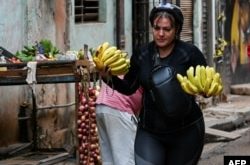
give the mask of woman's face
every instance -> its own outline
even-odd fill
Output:
[[[171,41],[175,40],[176,34],[176,29],[173,25],[170,19],[168,18],[163,17],[159,17],[154,20],[153,33],[153,38],[156,44],[159,48],[164,48],[169,46],[174,43]]]

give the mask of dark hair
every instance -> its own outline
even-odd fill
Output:
[[[166,18],[170,19],[171,23],[171,26],[176,28],[177,30],[178,26],[177,24],[176,26],[176,22],[175,19],[172,14],[166,13],[168,12],[157,12],[154,16],[153,21],[153,25],[151,26],[155,26],[154,22],[157,18],[157,20],[160,18]]]
[[[159,6],[155,7],[151,10],[149,18],[151,26],[153,27],[154,24],[153,24],[156,17],[161,16],[157,13],[164,12],[168,13],[173,16],[175,20],[174,24],[178,29],[177,34],[179,35],[182,29],[183,24],[184,20],[184,19],[181,9],[177,6],[173,4],[168,3],[164,5],[163,4],[159,4]]]

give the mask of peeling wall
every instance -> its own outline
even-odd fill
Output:
[[[31,45],[44,38],[49,39],[63,52],[69,49],[74,50],[78,50],[83,47],[83,44],[87,44],[91,47],[95,47],[99,44],[108,40],[111,44],[115,44],[116,34],[115,23],[116,17],[115,0],[105,0],[99,2],[105,4],[106,22],[98,23],[74,24],[74,10],[73,6],[74,0],[69,1],[65,0],[42,0],[38,1],[30,0],[0,0],[0,45],[13,53],[22,49],[24,45]],[[38,125],[38,147],[43,148],[59,148],[74,144],[73,134],[72,130],[75,123],[74,106],[66,108],[43,110],[39,110],[37,115]],[[17,117],[20,104],[25,101],[31,103],[29,114],[32,111],[31,90],[26,84],[21,86],[0,86],[0,92],[1,96],[0,103],[0,147],[9,145],[18,142],[18,119]],[[54,105],[58,105],[71,103],[75,101],[75,88],[74,84],[40,84],[36,86],[36,99],[39,107]],[[131,54],[132,46],[132,1],[125,1],[125,50]]]
[[[8,86],[0,87],[0,88],[0,93],[1,97],[0,102],[0,147],[3,146],[8,146],[9,144],[16,143],[18,140],[18,121],[17,117],[18,117],[19,106],[22,102],[27,100],[29,99],[28,92],[25,88],[26,87]]]
[[[25,32],[26,24],[26,13],[25,11],[26,1],[8,0],[10,1],[0,0],[0,45],[10,51],[14,53],[17,49],[21,48],[26,41],[26,30]],[[23,101],[28,100],[28,95],[26,90],[26,86],[0,86],[0,93],[1,97],[0,102],[0,146],[6,146],[17,141],[18,137],[18,122],[17,117],[19,106]],[[14,11],[16,12],[9,12]]]
[[[106,20],[105,22],[95,23],[87,23],[75,24],[74,19],[74,4],[72,0],[71,9],[70,22],[70,28],[69,32],[70,36],[70,48],[73,50],[78,50],[83,47],[84,43],[90,46],[91,47],[96,47],[101,43],[105,41],[107,41],[111,43],[111,44],[115,44],[115,20],[116,18],[114,13],[116,10],[114,1],[107,0],[103,0],[106,2],[106,6],[105,6],[107,14],[106,16]]]
[[[92,23],[87,23],[75,24],[74,19],[74,4],[72,0],[69,6],[71,11],[69,17],[70,15],[69,21],[70,19],[69,33],[70,37],[70,48],[73,50],[78,50],[82,48],[83,48],[84,43],[85,44],[89,45],[89,47],[96,47],[100,44],[106,41],[110,42],[110,44],[116,45],[116,10],[116,5],[115,0],[102,0],[101,3],[103,3],[105,9],[106,15],[106,21],[104,22]],[[124,17],[125,35],[125,50],[129,52],[130,55],[132,52],[132,1],[130,0],[128,1],[124,1],[124,5],[125,7],[124,11],[125,15]]]
[[[67,38],[66,29],[66,9],[65,4],[66,0],[44,0],[42,1],[26,0],[19,1],[15,0],[4,1],[6,0],[0,0],[0,45],[13,53],[23,48],[24,45],[30,45],[44,38],[49,39],[62,51],[66,50],[66,44]],[[37,115],[38,127],[38,135],[39,147],[46,148],[54,147],[57,148],[61,148],[68,144],[72,144],[72,133],[71,131],[74,125],[74,106],[72,107],[47,110],[39,110]],[[0,92],[1,96],[0,103],[0,147],[9,145],[18,142],[18,115],[19,105],[25,101],[31,103],[30,108],[32,108],[31,95],[31,89],[26,85],[21,86],[0,86]],[[57,105],[71,103],[75,101],[75,95],[74,84],[46,84],[42,85],[36,85],[36,97],[38,106],[44,106]]]
[[[46,38],[51,40],[53,43],[55,40],[55,33],[54,12],[54,6],[55,0],[47,0],[39,1],[27,0],[27,26],[28,43],[33,43],[42,39],[42,38]]]
[[[10,0],[8,1],[4,0],[0,0],[0,45],[7,48],[12,52],[14,52],[22,46],[26,41],[26,30],[25,32],[26,26],[26,9],[25,11],[26,1],[24,0],[20,1],[14,0]],[[10,12],[13,11],[15,12]]]

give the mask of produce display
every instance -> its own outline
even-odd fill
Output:
[[[13,54],[4,48],[0,46],[0,62],[1,64],[8,63],[21,63],[21,60],[19,59]]]
[[[25,45],[23,49],[19,51],[17,51],[15,55],[16,55],[17,58],[24,62],[40,60],[55,60],[55,56],[60,52],[58,48],[54,46],[50,40],[46,39],[42,39],[41,41],[37,42],[33,45]]]
[[[177,74],[177,78],[180,83],[183,90],[187,93],[191,95],[201,95],[207,97],[215,96],[220,95],[223,89],[223,87],[221,77],[219,73],[215,71],[216,70],[212,67],[206,66],[207,67],[198,65],[195,69],[192,65],[188,70],[187,69],[186,76],[180,75],[182,74]]]
[[[85,83],[79,83],[79,104],[78,111],[77,126],[78,142],[79,160],[79,164],[82,165],[96,165],[100,164],[101,160],[99,147],[98,132],[96,124],[96,123],[95,103],[98,92],[98,88],[94,87],[89,87],[88,83],[87,82]]]
[[[110,72],[111,75],[123,75],[127,73],[129,69],[130,65],[130,61],[127,53],[121,50],[114,46],[112,46],[107,42],[105,42],[98,46],[99,47],[95,50],[94,51],[93,56],[93,60],[96,66],[97,70],[102,71],[102,70],[106,70]]]

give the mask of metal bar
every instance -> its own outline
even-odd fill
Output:
[[[42,107],[38,107],[37,110],[51,109],[56,108],[63,108],[75,105],[76,104],[74,101],[73,103],[58,105],[46,106]]]
[[[124,21],[124,0],[116,0],[116,14],[117,12],[116,20],[117,24],[116,25],[117,32],[115,33],[117,33],[116,37],[117,47],[120,49],[124,49],[125,47],[125,38]]]
[[[32,108],[32,127],[33,125],[32,132],[32,140],[33,142],[32,151],[37,151],[37,110],[36,101],[36,97],[34,92],[32,88],[32,105],[33,103]]]
[[[78,77],[77,77],[73,75],[63,75],[65,76],[61,76],[45,77],[37,77],[37,84],[48,84],[65,83],[72,83],[77,82],[79,81]],[[0,86],[18,85],[28,85],[25,77],[1,77],[0,80]]]
[[[69,153],[62,153],[57,155],[44,159],[39,161],[39,165],[49,165],[59,162],[68,158],[69,157]]]
[[[22,146],[15,150],[10,152],[9,155],[11,156],[17,154],[17,153],[29,148],[32,144],[33,143],[24,143]]]
[[[70,65],[75,64],[76,61],[74,60],[70,61],[68,60],[64,60],[66,61],[62,60],[60,61],[59,59],[58,61],[56,60],[54,61],[40,61],[37,63],[37,67],[44,66],[48,67],[55,66],[59,66],[61,63],[61,65],[72,64]],[[17,68],[26,67],[27,65],[26,61],[25,63],[12,63],[0,64],[0,67],[12,67]]]
[[[148,24],[149,20],[149,0],[143,0],[145,1],[137,0],[135,1],[133,1],[133,38],[133,51],[139,47],[149,42],[149,28]]]

